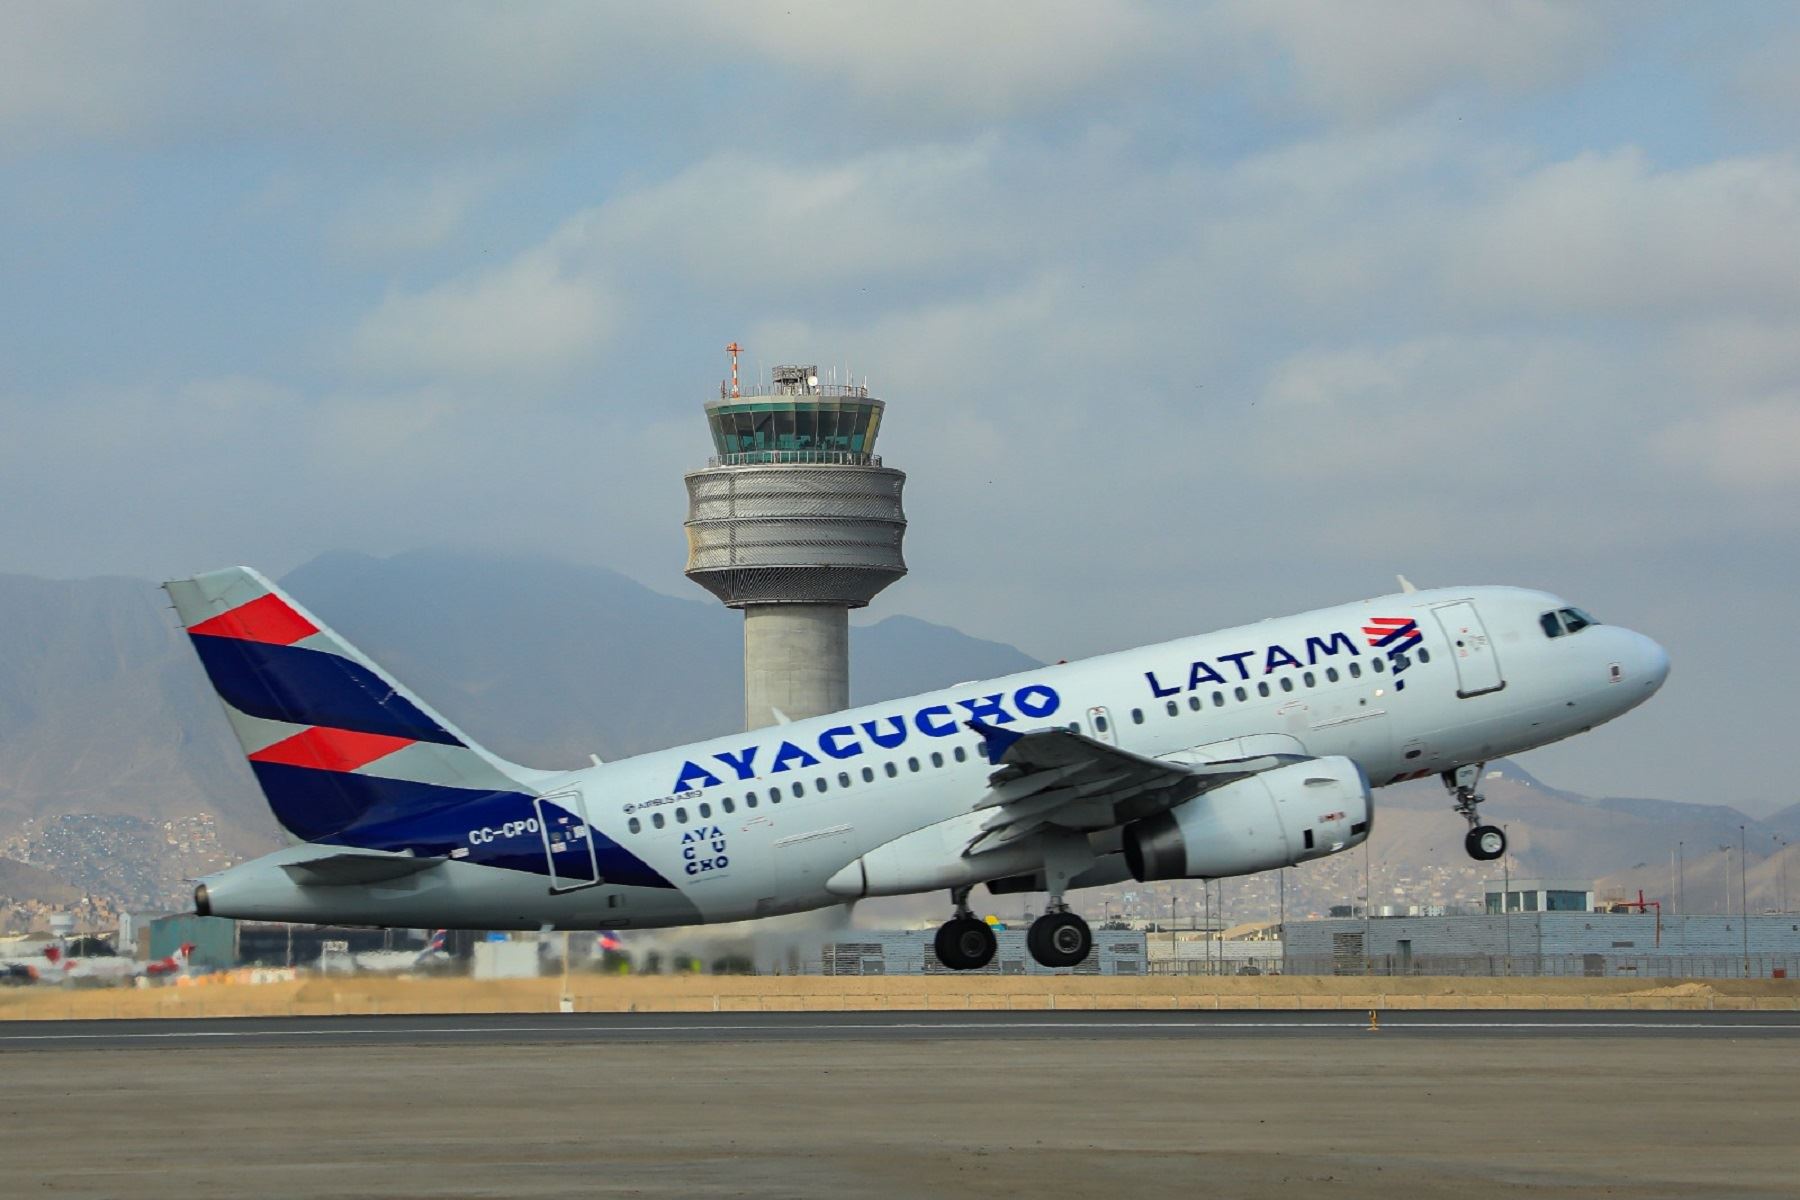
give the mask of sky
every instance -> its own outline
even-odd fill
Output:
[[[1565,3],[1519,0],[1210,3],[683,3],[0,3],[0,572],[164,578],[237,561],[280,573],[329,548],[388,554],[430,544],[537,551],[604,566],[685,596],[682,475],[710,452],[701,414],[739,341],[747,377],[787,360],[838,365],[889,402],[880,451],[906,472],[910,572],[868,614],[909,613],[1058,659],[1389,592],[1398,571],[1422,586],[1503,582],[1545,587],[1666,644],[1675,668],[1661,696],[1623,721],[1523,760],[1546,781],[1580,790],[1777,808],[1800,798],[1785,763],[1800,661],[1800,10],[1789,4]]]

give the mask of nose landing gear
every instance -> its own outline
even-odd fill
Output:
[[[1478,861],[1494,861],[1505,855],[1507,844],[1505,833],[1497,826],[1481,824],[1477,808],[1484,800],[1477,790],[1484,762],[1464,765],[1443,773],[1441,779],[1454,798],[1454,810],[1466,819],[1470,827],[1465,839],[1465,848],[1470,857]]]

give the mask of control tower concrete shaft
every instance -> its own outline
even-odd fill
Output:
[[[864,387],[821,383],[816,366],[777,366],[768,385],[740,393],[735,383],[705,407],[715,452],[706,468],[688,473],[688,577],[745,615],[745,704],[747,729],[839,711],[848,706],[848,610],[863,606],[906,571],[901,547],[906,523],[901,500],[904,472],[883,466],[873,450],[885,405]]]

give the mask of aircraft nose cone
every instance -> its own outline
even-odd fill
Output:
[[[1668,653],[1659,643],[1642,634],[1635,634],[1636,644],[1633,666],[1633,677],[1643,682],[1649,694],[1659,690],[1668,676],[1670,669],[1670,659]]]

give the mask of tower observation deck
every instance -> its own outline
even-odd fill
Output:
[[[734,384],[704,406],[715,452],[706,468],[687,473],[687,576],[745,616],[745,697],[747,729],[836,711],[848,706],[848,610],[867,605],[878,592],[906,573],[901,547],[906,523],[901,498],[905,473],[883,465],[874,449],[885,405],[864,387],[820,383],[817,366],[777,366],[768,385],[740,391]]]

